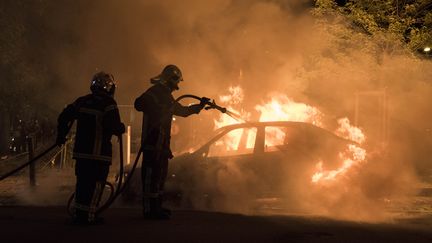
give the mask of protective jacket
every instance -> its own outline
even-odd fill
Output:
[[[90,94],[79,98],[74,102],[66,107],[58,117],[58,134],[57,141],[64,141],[67,134],[73,121],[77,120],[75,143],[73,154],[73,159],[82,159],[103,161],[111,163],[112,153],[112,148],[111,139],[112,135],[120,135],[124,133],[125,127],[121,122],[118,108],[116,102],[111,96],[104,94]]]
[[[171,158],[170,143],[170,135],[172,116],[175,115],[183,117],[186,117],[192,114],[198,114],[204,105],[199,104],[188,106],[184,106],[177,102],[174,99],[169,88],[161,84],[155,84],[136,99],[134,105],[136,110],[143,112],[142,135],[142,142],[143,150],[154,150],[166,154]]]

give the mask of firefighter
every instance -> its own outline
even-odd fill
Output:
[[[82,224],[86,225],[103,223],[103,218],[95,218],[95,213],[105,185],[112,159],[112,148],[111,139],[112,135],[121,136],[125,131],[124,123],[121,123],[119,112],[114,96],[116,85],[112,75],[104,72],[99,72],[92,77],[90,88],[91,94],[86,95],[79,98],[74,102],[66,107],[61,113],[58,118],[57,136],[56,143],[60,146],[66,142],[66,137],[74,121],[77,120],[75,142],[73,153],[73,157],[76,161],[75,167],[76,183],[74,203],[74,215],[72,219],[72,224]]]
[[[134,105],[136,110],[143,112],[142,134],[141,141],[143,152],[142,168],[143,210],[143,217],[149,219],[170,219],[170,210],[162,208],[162,200],[164,185],[167,174],[168,164],[168,160],[173,158],[170,148],[170,139],[171,123],[173,115],[184,117],[194,114],[198,114],[210,99],[203,97],[200,104],[184,106],[174,100],[172,92],[179,89],[178,85],[180,81],[183,81],[181,70],[175,65],[168,65],[163,69],[162,73],[150,80],[153,85],[140,96],[135,101]]]

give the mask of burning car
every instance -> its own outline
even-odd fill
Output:
[[[226,200],[246,199],[277,198],[289,197],[291,193],[290,188],[294,188],[296,183],[311,183],[315,177],[317,163],[329,170],[337,171],[343,162],[340,154],[350,146],[357,146],[355,142],[340,137],[322,128],[303,122],[278,121],[276,122],[251,122],[226,126],[216,130],[213,138],[194,151],[180,155],[170,161],[168,178],[165,188],[165,196],[169,201],[179,203],[183,206],[199,207],[203,206],[210,207],[214,204]],[[123,195],[123,199],[127,201],[139,199],[141,192],[139,167]]]

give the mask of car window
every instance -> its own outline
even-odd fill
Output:
[[[264,143],[265,147],[264,151],[267,152],[271,152],[280,150],[286,148],[293,143],[299,142],[299,139],[301,131],[297,129],[293,129],[292,127],[278,126],[267,126],[265,129],[265,141]]]
[[[249,154],[253,153],[256,136],[257,132],[257,128],[238,128],[232,130],[225,134],[209,146],[208,158],[209,157],[231,156]]]

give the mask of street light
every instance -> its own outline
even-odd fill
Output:
[[[427,53],[428,55],[431,51],[431,47],[427,46],[425,48],[424,46],[423,52]]]

